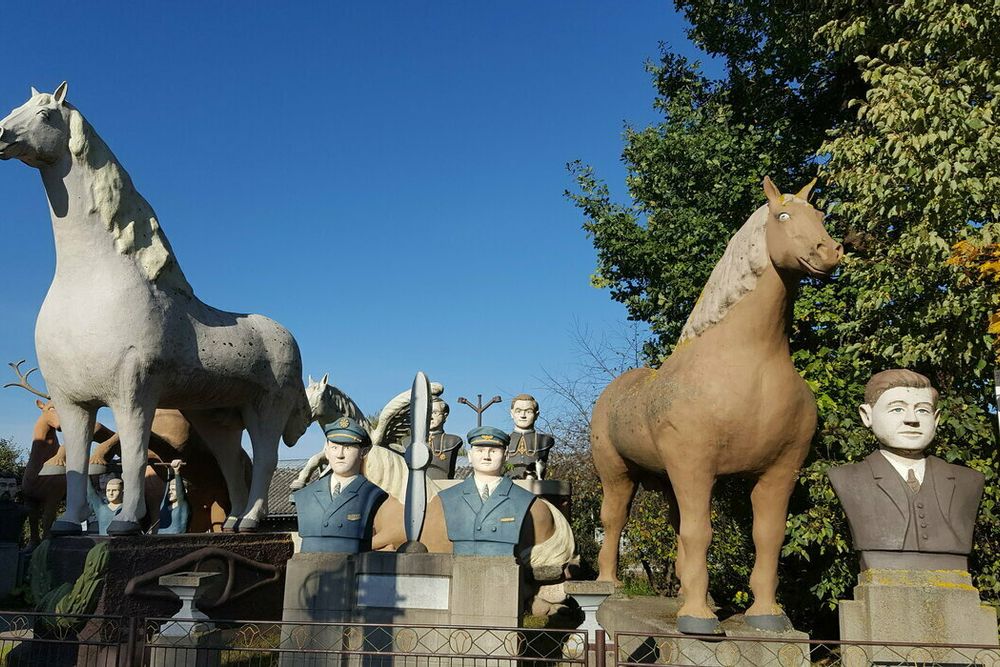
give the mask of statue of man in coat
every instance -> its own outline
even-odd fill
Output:
[[[441,491],[429,507],[429,514],[443,511],[448,540],[451,542],[451,550],[455,555],[513,556],[517,545],[525,541],[522,537],[522,529],[531,523],[531,515],[535,502],[534,494],[514,484],[511,479],[502,475],[509,441],[506,433],[494,427],[482,426],[468,432],[469,458],[474,473],[456,485]],[[429,543],[432,551],[440,550]],[[430,517],[427,523],[436,523]]]
[[[462,437],[444,432],[444,427],[450,411],[448,404],[439,396],[435,396],[432,401],[429,427],[428,440],[431,456],[426,471],[427,478],[435,480],[454,479],[457,461],[463,443]],[[407,435],[401,443],[404,449],[409,446],[411,439]]]
[[[537,432],[534,426],[540,414],[538,402],[529,394],[519,394],[512,399],[510,413],[515,429],[510,433],[507,455],[509,466],[508,476],[514,479],[523,479],[528,478],[543,479],[549,453],[554,443],[554,437],[549,434]]]
[[[327,441],[324,450],[331,472],[292,494],[296,507],[302,552],[331,552],[354,553],[370,550],[376,514],[388,496],[385,491],[367,479],[361,472],[362,463],[372,444],[368,432],[352,418],[342,417],[326,425],[324,429]]]
[[[950,464],[926,452],[934,437],[939,419],[938,394],[927,377],[909,370],[894,369],[875,374],[867,384],[863,404],[859,409],[862,422],[873,431],[880,447],[860,462],[831,468],[828,475],[847,516],[854,548],[861,553],[861,568],[914,569],[967,569],[967,557],[972,549],[973,530],[984,485],[984,475],[965,466]]]

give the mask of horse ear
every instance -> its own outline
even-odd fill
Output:
[[[328,383],[329,373],[325,373],[320,382],[321,385],[326,386]]]
[[[67,93],[68,87],[68,83],[64,80],[57,88],[53,94],[53,99],[56,104],[62,105],[65,99]]]
[[[312,385],[314,382],[312,376],[311,378],[311,374],[308,374],[307,377],[308,381],[307,384]]]
[[[807,201],[812,189],[815,185],[817,181],[817,178],[813,178],[810,182],[799,191],[795,196],[800,199]]]
[[[765,176],[763,180],[763,188],[768,200],[771,205],[780,205],[781,203],[782,194],[777,187],[768,176]]]
[[[34,97],[40,94],[38,90],[33,86],[30,87],[31,96]]]

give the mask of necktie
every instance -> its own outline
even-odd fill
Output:
[[[914,472],[913,468],[909,468],[907,475],[906,482],[909,487],[911,491],[915,493],[919,491],[920,487],[920,483],[917,479]]]
[[[332,491],[332,495],[335,496],[339,495],[341,491],[341,484],[338,480],[334,486]]]
[[[484,503],[489,499],[490,493],[488,485],[484,483],[483,489],[481,494],[481,498]]]

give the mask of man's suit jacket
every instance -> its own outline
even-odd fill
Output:
[[[302,539],[301,552],[337,552],[354,553],[370,550],[374,518],[377,510],[389,494],[359,474],[335,497],[331,496],[330,476],[324,476],[293,493],[296,509],[299,533]]]
[[[430,461],[426,470],[428,479],[454,479],[455,472],[459,451],[464,442],[462,438],[456,435],[440,432],[429,434],[429,446],[431,450]],[[412,442],[410,436],[406,436],[400,443],[404,449]]]
[[[909,494],[900,475],[878,450],[860,462],[832,468],[827,472],[831,483],[845,510],[855,550],[862,551],[876,550],[897,551],[908,549],[904,545],[908,529],[916,539],[917,551],[966,555],[971,552],[973,531],[984,484],[984,475],[964,466],[950,464],[935,456],[927,456],[924,479],[918,494]]]
[[[513,484],[512,479],[503,477],[484,504],[473,477],[469,476],[459,484],[439,492],[438,496],[442,502],[449,540],[453,543],[453,553],[461,555],[507,556],[514,555],[514,547],[519,542],[522,526],[535,497],[532,493]]]
[[[550,450],[554,444],[554,439],[552,435],[531,430],[526,432],[513,431],[509,434],[510,440],[507,450],[507,463],[512,470],[508,474],[511,478],[518,479],[525,477],[528,467],[534,472],[534,464],[536,460],[547,461]]]

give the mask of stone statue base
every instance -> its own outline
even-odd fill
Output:
[[[361,554],[296,553],[287,566],[281,647],[289,649],[397,652],[475,655],[505,654],[504,642],[517,640],[502,632],[488,632],[475,636],[441,627],[431,628],[405,627],[411,625],[517,628],[523,603],[522,571],[512,557],[459,557],[448,554],[407,554],[383,552],[370,552]],[[282,653],[281,667],[313,665],[361,664],[363,656],[342,654],[338,663],[336,655],[304,652]],[[356,625],[332,626],[296,625],[296,622],[318,622],[392,624],[403,627],[379,628]],[[489,665],[502,665],[508,661],[489,659]],[[368,655],[366,664],[378,659]],[[469,658],[469,666],[479,661]]]
[[[597,611],[597,622],[610,634],[609,641],[616,644],[617,660],[625,662],[722,667],[762,667],[776,665],[788,667],[808,667],[811,663],[809,655],[808,634],[798,631],[771,632],[758,630],[747,625],[741,613],[722,620],[721,629],[723,633],[717,640],[704,640],[681,636],[677,629],[676,615],[681,605],[680,599],[647,597],[627,598],[608,598]],[[630,633],[616,636],[616,633]]]
[[[969,573],[961,570],[933,570],[869,569],[861,572],[858,585],[854,589],[854,599],[840,601],[839,618],[841,640],[845,642],[858,641],[906,642],[924,644],[973,644],[998,647],[998,651],[923,647],[861,646],[844,646],[842,659],[845,667],[866,666],[872,664],[1000,664],[997,615],[995,609],[981,604],[978,590],[973,586]]]

